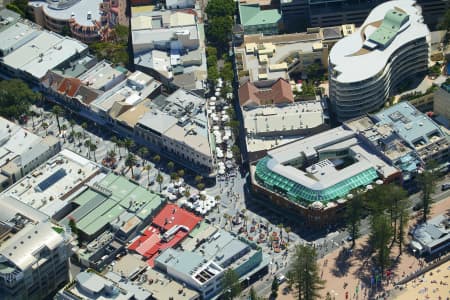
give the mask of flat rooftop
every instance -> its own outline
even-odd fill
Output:
[[[44,164],[38,167],[9,188],[3,193],[2,197],[11,197],[20,201],[42,212],[51,218],[68,203],[68,195],[76,191],[79,185],[84,183],[96,174],[100,172],[100,166],[90,161],[71,151],[64,149],[57,155],[50,159]]]
[[[114,225],[120,228],[127,226],[127,222],[135,216],[139,218],[141,222],[153,215],[163,203],[164,199],[159,195],[145,189],[127,178],[110,173],[106,174],[102,173],[96,180],[89,183],[82,192],[77,195],[71,201],[77,208],[64,218],[62,223],[67,225],[70,219],[74,219],[79,230],[90,236],[98,234],[103,228],[109,224]]]
[[[196,282],[198,286],[208,284],[209,281],[223,272],[222,268],[212,261],[205,260],[201,254],[187,251],[177,250],[170,248],[162,252],[160,256],[157,259],[157,263],[165,266],[173,270],[178,273],[178,276],[186,278],[186,277],[190,278]]]
[[[127,78],[110,89],[92,103],[93,106],[104,113],[108,113],[111,117],[115,118],[142,102],[151,94],[160,88],[161,83],[150,76],[138,71],[136,71],[128,76]]]
[[[174,204],[168,204],[152,219],[152,225],[145,230],[142,235],[137,238],[129,245],[128,249],[137,252],[145,258],[150,266],[153,266],[155,260],[161,251],[178,245],[197,225],[202,219],[194,214],[183,209]]]
[[[112,272],[118,274],[122,274],[133,282],[140,282],[140,287],[150,292],[153,298],[158,299],[188,300],[199,297],[198,292],[188,288],[184,285],[151,268],[143,261],[140,256],[132,254],[127,254],[114,262],[112,266]],[[136,276],[136,273],[141,270],[141,274]],[[141,281],[144,276],[148,280]]]
[[[250,246],[228,232],[220,229],[218,229],[215,233],[208,237],[202,245],[194,249],[193,252],[201,254],[207,260],[212,260],[223,268],[225,269],[231,266],[236,266],[242,263],[242,260],[248,259],[248,256],[242,254],[247,253],[254,254],[256,251],[251,248]],[[235,258],[241,256],[240,260]]]
[[[86,26],[92,26],[96,21],[100,22],[101,13],[100,10],[100,5],[104,0],[80,0],[76,1],[64,0],[52,0],[51,2],[35,1],[30,1],[29,5],[37,7],[42,6],[45,14],[51,18],[62,21],[67,21],[73,17],[79,25]],[[88,18],[88,13],[90,15]]]
[[[288,65],[293,62],[298,55],[304,53],[312,53],[316,44],[320,43],[320,39],[316,36],[318,39],[316,40],[303,39],[303,36],[298,37],[293,34],[291,41],[285,41],[283,40],[280,42],[275,39],[273,42],[263,40],[257,36],[253,38],[254,42],[251,39],[240,48],[236,48],[237,59],[242,60],[243,70],[248,70],[250,79],[251,83],[252,82],[264,79],[271,80],[276,80],[279,78],[290,79],[287,70]]]
[[[50,137],[42,138],[12,122],[0,117],[0,167],[4,166],[10,162],[14,162],[18,166],[27,166],[29,162],[48,151],[49,147],[58,142],[54,137]]]
[[[151,40],[154,43],[169,41],[175,38],[178,33],[183,33],[185,39],[194,40],[198,40],[199,36],[198,29],[196,25],[190,25],[181,27],[161,28],[157,28],[137,30],[132,30],[132,36],[133,46],[135,49],[139,49],[145,45],[148,45]],[[149,50],[153,48],[149,48],[145,50]]]
[[[345,123],[349,128],[363,136],[376,148],[387,156],[390,160],[394,161],[412,153],[413,149],[402,140],[397,134],[392,125],[387,123],[381,124],[375,124],[369,117],[365,116],[360,118],[349,121]]]
[[[151,298],[151,293],[145,289],[141,289],[139,285],[135,283],[122,281],[120,275],[108,273],[104,275],[91,270],[87,270],[77,274],[75,278],[75,284],[69,284],[58,292],[62,294],[66,291],[72,295],[83,299],[86,298],[97,300],[116,299],[128,299],[145,300]]]
[[[437,124],[424,114],[420,112],[410,104],[406,102],[402,102],[383,110],[375,115],[375,117],[379,122],[380,125],[387,124],[391,126],[401,138],[403,138],[409,145],[415,149],[419,149],[442,139],[445,135]]]
[[[74,39],[67,37],[63,37],[55,33],[47,31],[41,31],[39,35],[32,39],[16,50],[3,58],[3,63],[13,69],[18,69],[28,73],[38,79],[44,77],[48,70],[50,70],[56,67],[77,53],[82,53],[88,46]]]
[[[4,270],[12,274],[12,270],[7,270],[12,267],[21,271],[29,270],[33,266],[43,259],[36,254],[44,247],[48,247],[51,251],[61,246],[64,242],[65,238],[63,233],[59,233],[53,229],[54,225],[48,221],[43,221],[36,224],[30,223],[27,224],[19,231],[9,239],[0,245],[0,256],[3,260],[0,264],[0,275]]]
[[[16,22],[15,24],[11,24],[11,26],[5,27],[0,27],[0,38],[2,41],[1,50],[6,51],[19,47],[34,37],[39,34],[39,27],[31,22]]]
[[[450,240],[450,229],[447,224],[448,224],[449,218],[447,215],[439,215],[434,218],[429,220],[425,223],[418,225],[414,230],[413,235],[414,241],[418,241],[422,245],[430,247],[433,247],[446,241]]]
[[[324,115],[324,109],[321,101],[301,101],[286,105],[275,106],[271,105],[254,107],[254,109],[243,109],[244,126],[248,135],[256,135],[273,132],[281,132],[285,130],[291,131],[317,127],[324,124],[325,120]]]
[[[378,178],[386,178],[399,173],[397,169],[384,162],[381,158],[365,149],[357,138],[353,131],[338,127],[269,151],[267,156],[262,159],[257,163],[255,171],[256,178],[264,185],[269,186],[273,185],[285,193],[288,198],[296,202],[311,204],[316,201],[327,203],[345,196],[354,188],[363,187],[370,184]],[[316,163],[306,165],[307,161],[313,161]],[[346,151],[345,156],[341,151]]]
[[[162,95],[154,98],[150,106],[150,111],[145,113],[141,118],[138,123],[142,126],[156,132],[163,134],[176,141],[187,145],[196,151],[200,152],[208,156],[212,156],[209,135],[208,122],[204,112],[205,108],[205,100],[193,93],[181,88],[166,97]]]
[[[274,149],[273,148],[281,146],[298,140],[304,138],[304,136],[298,136],[292,135],[294,136],[283,136],[283,138],[275,137],[252,137],[248,136],[246,137],[247,149],[250,152],[255,152]]]
[[[105,61],[101,61],[94,66],[78,77],[83,83],[95,89],[104,89],[107,84],[111,82],[117,77],[121,76],[123,73],[122,71],[114,67],[109,63]]]

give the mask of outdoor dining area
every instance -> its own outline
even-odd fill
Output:
[[[187,199],[181,199],[179,203],[181,206],[190,211],[194,212],[199,215],[203,216],[207,215],[210,211],[216,207],[218,203],[217,202],[214,198],[208,195],[207,195],[205,191],[203,191],[198,194],[193,195]]]
[[[235,168],[232,149],[234,141],[231,127],[227,125],[230,120],[230,116],[228,114],[229,106],[226,100],[221,97],[221,85],[219,80],[215,92],[215,96],[210,97],[207,102],[207,113],[212,125],[212,133],[215,143],[215,148],[214,150],[218,161],[217,165],[218,169],[217,171],[219,176],[226,176],[229,172]],[[232,96],[232,94],[227,96]]]

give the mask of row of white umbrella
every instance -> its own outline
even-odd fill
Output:
[[[192,203],[184,199],[180,200],[180,205],[186,207],[191,210],[193,210],[198,213],[202,215],[204,215],[211,211],[217,205],[217,201],[216,201],[211,197],[207,197],[206,200],[198,200]]]

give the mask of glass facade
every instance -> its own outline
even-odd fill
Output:
[[[266,156],[259,161],[256,166],[255,176],[259,183],[265,187],[273,191],[284,195],[292,201],[306,206],[316,201],[324,203],[346,196],[350,191],[356,188],[367,185],[371,183],[379,177],[374,167],[363,171],[354,176],[345,179],[334,185],[322,190],[314,190],[308,187],[302,185],[272,171],[267,167],[267,163],[271,157]]]

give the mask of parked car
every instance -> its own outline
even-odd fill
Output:
[[[278,284],[280,284],[286,281],[286,277],[282,274],[280,274],[277,276],[277,280]]]
[[[441,188],[442,191],[445,191],[450,189],[450,183],[446,183],[442,185]]]

